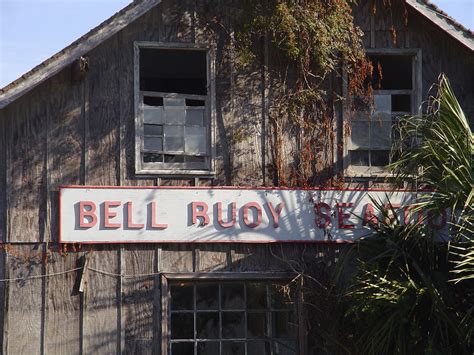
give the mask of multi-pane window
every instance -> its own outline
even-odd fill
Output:
[[[392,141],[397,138],[397,117],[415,113],[418,90],[416,86],[416,75],[415,54],[405,54],[401,55],[392,53],[384,54],[369,54],[374,69],[372,77],[373,97],[373,104],[363,110],[356,111],[350,119],[351,133],[348,149],[351,172],[370,173],[382,172],[385,166],[389,164]]]
[[[191,48],[169,48],[138,46],[139,76],[138,88],[136,149],[137,169],[138,173],[164,173],[168,174],[192,172],[194,173],[207,172],[211,169],[211,122],[208,63],[208,54],[206,50]]]
[[[206,282],[178,282],[170,285],[169,318],[170,338],[168,352],[172,355],[297,355],[297,324],[295,303],[281,291],[284,284],[271,281],[252,281]]]

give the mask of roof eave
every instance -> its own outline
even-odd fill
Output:
[[[18,79],[0,90],[0,108],[1,110],[21,96],[28,92],[78,59],[112,36],[155,6],[161,2],[161,0],[145,0],[140,2],[136,1],[132,3],[90,31],[85,35],[70,45],[28,72]]]
[[[467,29],[463,30],[459,29],[454,25],[455,21],[444,14],[439,12],[432,9],[428,6],[426,1],[420,0],[406,0],[407,5],[408,5],[424,17],[437,26],[466,47],[472,51],[474,51],[474,37]],[[462,25],[457,24],[459,28]]]

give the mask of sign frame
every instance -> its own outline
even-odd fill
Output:
[[[363,192],[367,193],[374,192],[399,193],[424,193],[435,192],[430,189],[397,189],[375,188],[339,188],[331,187],[327,188],[315,187],[266,187],[260,186],[256,187],[252,186],[112,186],[104,185],[100,186],[96,185],[59,185],[59,203],[58,207],[59,211],[58,218],[59,228],[59,244],[83,244],[87,245],[114,244],[227,244],[231,243],[236,244],[249,244],[300,243],[333,244],[352,244],[357,243],[357,240],[338,239],[326,240],[315,239],[301,240],[201,240],[128,240],[106,241],[72,241],[64,240],[63,236],[62,215],[62,193],[64,189],[112,190],[211,190],[227,190],[231,191],[240,190],[273,191],[306,191],[310,192],[325,191],[340,191]]]

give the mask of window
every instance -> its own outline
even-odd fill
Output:
[[[171,355],[297,355],[297,337],[298,329],[296,316],[295,303],[289,301],[282,292],[281,288],[284,283],[276,281],[251,280],[253,281],[175,281],[169,284],[168,317],[169,340],[166,350]]]
[[[139,63],[135,70],[136,110],[136,173],[169,174],[212,174],[212,131],[211,106],[210,63],[208,50],[202,48],[179,44],[173,45],[138,43],[135,48],[135,60]]]
[[[373,103],[372,107],[356,111],[350,119],[351,134],[348,146],[349,168],[349,174],[377,174],[385,172],[385,166],[389,164],[392,141],[397,138],[397,117],[416,113],[420,102],[420,78],[421,72],[419,66],[421,62],[419,50],[400,51],[396,50],[388,50],[384,52],[369,52],[369,56],[374,68],[374,72],[372,76],[373,98]]]

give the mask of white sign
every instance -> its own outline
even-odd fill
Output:
[[[409,223],[419,217],[410,212],[410,206],[415,202],[415,193],[406,191],[316,190],[296,189],[218,188],[161,187],[157,188],[115,187],[94,187],[75,186],[60,188],[60,242],[65,243],[128,243],[151,242],[163,243],[174,242],[325,242],[353,241],[369,233],[369,221],[375,222],[378,213],[373,205],[371,198],[384,204],[390,203],[401,221]],[[447,221],[445,215],[432,222],[435,227],[443,228]]]

